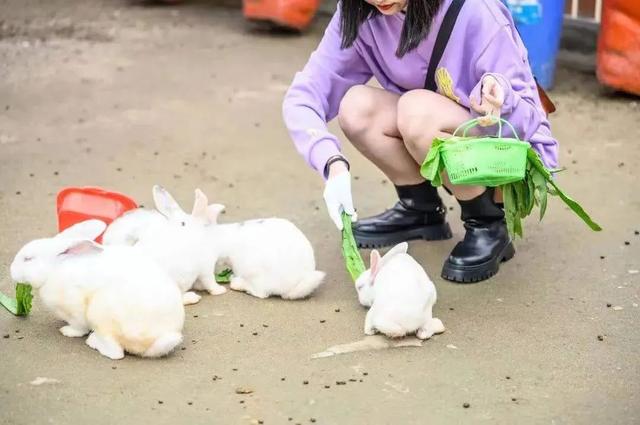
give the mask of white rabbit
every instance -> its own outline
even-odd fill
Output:
[[[213,250],[217,252],[219,261],[230,267],[233,272],[229,288],[239,291],[244,291],[258,298],[266,298],[270,296],[279,296],[285,299],[299,299],[307,297],[321,285],[325,276],[325,272],[317,271],[313,249],[308,239],[294,224],[287,220],[276,218],[261,219],[229,224],[221,224],[215,225],[217,212],[210,209],[212,225],[208,229],[208,241]]]
[[[157,211],[141,208],[127,211],[127,212],[113,221],[107,228],[102,239],[104,245],[126,245],[133,246],[139,241],[143,233],[150,227],[159,228],[167,222],[166,218]]]
[[[88,220],[72,227],[52,238],[35,240],[27,244],[18,252],[10,268],[12,279],[17,282],[26,282],[38,289],[41,300],[54,315],[67,323],[59,332],[68,337],[81,337],[91,332],[85,343],[110,359],[122,359],[125,351],[145,357],[158,357],[168,354],[182,341],[182,330],[184,322],[184,311],[181,294],[169,277],[155,262],[135,249],[123,246],[104,247],[92,241],[104,231],[106,225],[100,220]]]
[[[206,230],[210,225],[215,224],[215,219],[224,207],[216,204],[207,205],[207,198],[200,190],[196,188],[194,207],[191,215],[185,213],[171,195],[163,188],[157,185],[153,189],[153,196],[157,210],[164,218],[164,222],[157,222],[144,228],[139,235],[139,239],[135,247],[151,257],[166,271],[183,293],[184,304],[195,304],[202,298],[190,289],[205,290],[214,295],[219,295],[226,292],[226,288],[218,284],[215,279],[216,252],[207,243],[207,234]]]
[[[365,334],[372,335],[377,331],[391,337],[401,337],[414,332],[419,339],[429,339],[432,335],[444,332],[445,328],[440,320],[432,317],[432,309],[437,300],[436,289],[423,268],[407,252],[408,244],[404,242],[393,247],[382,259],[377,249],[371,252],[370,269],[366,270],[356,281],[356,287],[360,303],[364,306],[370,308],[366,316],[364,330]]]

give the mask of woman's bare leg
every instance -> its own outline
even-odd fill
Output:
[[[397,127],[397,107],[400,96],[396,94],[368,86],[355,86],[349,90],[342,100],[338,118],[343,131],[347,137],[358,150],[388,176],[395,186],[399,201],[392,207],[374,216],[361,219],[354,226],[354,235],[359,246],[372,248],[392,245],[404,241],[417,239],[432,240],[447,239],[451,237],[451,230],[445,219],[446,211],[436,189],[419,174],[419,162],[413,158],[402,139]]]
[[[419,165],[407,150],[401,138],[397,126],[397,107],[400,96],[382,89],[359,85],[350,89],[341,102],[338,118],[340,126],[348,139],[364,156],[372,162],[396,185],[406,185],[422,183],[424,179],[419,172]]]
[[[416,162],[422,163],[428,152],[434,137],[450,137],[457,127],[472,118],[469,111],[464,107],[441,95],[427,90],[414,90],[402,95],[398,102],[398,121],[397,126],[406,147]],[[445,184],[453,193],[458,200],[467,200],[475,198],[484,192],[485,188],[480,186],[472,186],[452,185],[445,174]]]
[[[500,264],[514,256],[515,252],[507,231],[503,211],[495,204],[494,191],[481,186],[452,185],[445,175],[445,183],[459,201],[461,209],[461,217],[465,223],[465,238],[454,248],[443,266],[442,277],[456,282],[467,283],[485,280],[498,272]],[[469,120],[471,116],[468,110],[447,98],[436,93],[424,90],[414,90],[403,95],[398,102],[398,129],[407,149],[416,161],[423,161],[435,137],[449,137],[457,127]]]

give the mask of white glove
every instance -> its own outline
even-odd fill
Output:
[[[347,170],[337,175],[328,179],[326,183],[323,196],[326,204],[329,215],[332,220],[335,224],[338,230],[343,230],[343,225],[341,215],[343,211],[352,217],[353,223],[358,219],[354,209],[351,191],[351,175]]]

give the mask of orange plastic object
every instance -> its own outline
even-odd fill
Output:
[[[57,199],[58,229],[61,231],[77,223],[90,219],[99,219],[108,224],[127,211],[132,209],[137,208],[137,203],[130,198],[122,194],[95,187],[75,188],[66,188],[59,192]],[[101,243],[101,236],[95,240]]]
[[[605,85],[640,96],[640,78],[638,78],[640,70],[640,1],[634,0],[608,0],[603,2],[602,22],[598,45],[597,64],[597,71],[598,79]]]
[[[267,21],[288,28],[299,30],[303,30],[308,27],[316,13],[319,6],[319,0],[243,0],[243,14],[246,19],[256,21]]]

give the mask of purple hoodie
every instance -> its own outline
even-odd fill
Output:
[[[319,45],[302,71],[297,74],[284,99],[283,108],[284,120],[297,149],[311,167],[322,173],[327,160],[340,152],[340,144],[337,138],[327,130],[327,122],[336,117],[341,100],[350,87],[366,83],[374,76],[385,90],[400,94],[423,88],[429,61],[438,31],[445,13],[452,0],[444,0],[441,9],[434,18],[430,32],[416,49],[399,58],[395,55],[404,21],[404,15],[400,13],[390,16],[377,16],[364,22],[359,29],[359,35],[352,47],[341,50],[340,7],[331,20]],[[480,100],[481,80],[487,73],[495,76],[505,90],[505,99],[501,114],[515,127],[520,138],[529,141],[548,168],[557,168],[558,144],[551,134],[550,126],[541,103],[527,57],[527,52],[516,30],[509,11],[499,0],[467,0],[462,8],[455,27],[436,73],[437,91],[470,110],[469,95]],[[486,133],[496,132],[495,128],[485,128]],[[511,132],[505,129],[502,134],[510,136]]]

